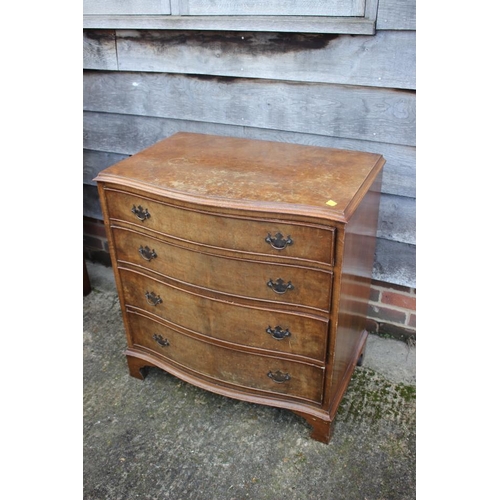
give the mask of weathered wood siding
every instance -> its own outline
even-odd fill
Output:
[[[415,0],[380,0],[376,35],[352,35],[256,32],[84,29],[83,129],[84,136],[84,216],[102,218],[93,177],[102,169],[178,131],[187,131],[361,150],[382,153],[387,161],[384,172],[374,279],[415,287],[416,224],[415,157]],[[136,2],[136,4],[161,8],[164,2]]]

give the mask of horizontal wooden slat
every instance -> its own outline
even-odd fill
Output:
[[[415,198],[409,198],[391,195],[382,194],[380,203],[379,222],[377,236],[389,240],[412,244],[416,244],[416,202]]]
[[[379,238],[377,241],[374,270],[373,271],[373,279],[381,281],[409,287],[416,288],[416,246],[414,245],[387,240]]]
[[[84,15],[83,22],[83,29],[150,29],[201,30],[257,31],[278,32],[331,33],[358,34],[373,35],[375,31],[375,20],[362,17],[345,17],[281,16],[182,16],[145,15]]]
[[[248,127],[214,124],[183,120],[176,120],[89,112],[85,112],[83,121],[84,141],[84,148],[107,152],[129,155],[134,154],[166,137],[181,131],[212,134],[292,143],[363,151],[382,154],[386,160],[383,177],[382,190],[385,193],[409,197],[416,197],[416,169],[415,148],[395,145],[299,133],[260,129]],[[107,157],[102,157],[100,170],[106,167]]]
[[[103,216],[98,194],[97,187],[93,185],[83,184],[83,216],[88,217],[99,220],[103,221]]]
[[[170,0],[87,0],[83,0],[83,11],[84,15],[95,14],[122,14],[126,15],[141,14],[170,14]]]
[[[376,24],[377,30],[416,30],[416,0],[379,0],[378,5],[377,20]]]
[[[98,30],[96,31],[84,31],[83,42],[83,69],[118,70],[118,65],[116,49],[115,30]]]
[[[363,87],[352,87],[327,84],[293,83],[261,80],[145,73],[124,73],[85,71],[83,84],[84,110],[200,121],[306,133],[413,146],[415,142],[415,96],[413,92]]]
[[[121,160],[130,156],[128,155],[88,150],[83,150],[83,182],[86,184],[91,184],[96,185],[95,181],[93,180],[98,173],[105,168],[114,164]]]
[[[382,32],[374,36],[362,36],[311,34],[161,31],[118,30],[116,34],[117,40],[116,50],[108,30],[84,30],[84,68],[108,70],[119,69],[123,71],[146,71],[260,78],[306,82],[331,83],[409,89],[416,88],[415,65],[416,41],[415,32]]]

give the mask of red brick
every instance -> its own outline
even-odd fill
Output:
[[[382,303],[414,311],[416,310],[416,297],[414,297],[399,293],[390,291],[383,291],[382,294],[381,301]]]
[[[105,238],[106,238],[106,234],[105,229],[103,222],[88,218],[84,218],[84,233]]]

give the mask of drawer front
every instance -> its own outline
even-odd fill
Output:
[[[129,312],[128,317],[134,346],[147,349],[162,357],[190,370],[212,379],[242,387],[300,398],[321,403],[324,369],[297,362],[252,354],[226,348],[187,336],[139,314]]]
[[[139,265],[179,281],[226,294],[269,301],[302,305],[328,311],[330,306],[331,273],[307,268],[229,258],[196,251],[163,242],[140,233],[119,228],[113,228],[113,238],[118,260]]]
[[[221,216],[199,211],[179,208],[124,192],[107,189],[107,201],[110,218],[128,222],[181,239],[214,247],[260,254],[295,258],[331,264],[333,252],[334,230],[270,221],[260,221]]]
[[[132,271],[121,269],[121,275],[126,305],[139,308],[158,316],[173,324],[198,333],[242,346],[247,346],[257,349],[285,353],[324,362],[326,354],[326,344],[328,321],[302,315],[249,307],[212,299],[167,285]]]

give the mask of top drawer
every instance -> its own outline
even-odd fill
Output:
[[[216,248],[223,248],[243,252],[286,257],[331,264],[333,260],[334,229],[307,226],[268,220],[256,220],[220,215],[188,208],[182,208],[153,200],[148,197],[106,188],[107,206],[110,219],[121,220],[180,239],[194,242]]]

